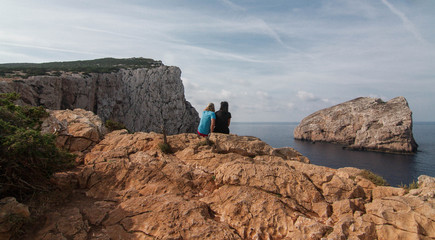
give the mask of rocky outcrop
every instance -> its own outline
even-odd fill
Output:
[[[88,111],[81,109],[76,109],[72,110],[49,110],[50,116],[44,120],[41,126],[41,133],[47,133],[56,135],[56,146],[62,149],[64,149],[77,155],[78,156],[77,161],[82,162],[84,154],[91,150],[97,143],[101,141],[108,130],[105,127],[101,119],[90,111]]]
[[[296,151],[289,148],[277,150],[254,137],[244,137],[233,135],[213,134],[208,142],[194,134],[180,134],[166,137],[173,151],[169,154],[163,153],[159,147],[163,140],[162,134],[138,132],[131,134],[122,129],[108,134],[84,156],[84,165],[74,171],[57,174],[52,179],[59,188],[71,191],[71,197],[47,213],[40,227],[23,237],[23,239],[219,239],[435,239],[435,178],[421,176],[418,180],[419,188],[407,193],[395,188],[385,192],[385,187],[378,187],[360,175],[361,170],[353,168],[333,169],[310,164]]]
[[[328,108],[318,111],[303,119],[299,125],[294,130],[294,139],[313,141],[322,141],[343,144],[353,149],[379,151],[399,153],[411,153],[416,152],[418,146],[413,137],[412,128],[412,113],[405,98],[403,97],[397,97],[387,102],[383,102],[380,98],[359,98]]]
[[[7,197],[0,200],[0,239],[9,239],[12,235],[16,233],[23,224],[30,219],[30,214],[28,206],[25,205],[16,201],[16,199],[12,197]]]
[[[109,119],[124,123],[130,131],[160,132],[163,124],[168,134],[174,134],[188,132],[195,132],[199,119],[198,113],[185,98],[183,85],[180,78],[181,72],[179,68],[170,66],[160,66],[155,68],[123,69],[115,73],[101,73],[81,74],[63,73],[61,77],[51,76],[34,76],[27,79],[7,81],[0,81],[0,92],[10,92],[14,91],[20,93],[25,104],[40,105],[53,110],[81,108],[95,113],[104,121]]]

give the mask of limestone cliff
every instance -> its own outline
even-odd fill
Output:
[[[416,152],[418,146],[414,139],[412,131],[412,113],[405,98],[403,97],[397,97],[387,102],[383,102],[380,98],[367,98],[359,98],[328,108],[318,111],[303,119],[299,125],[294,129],[294,138],[303,140],[332,142],[346,145],[353,149],[391,152],[402,153],[409,153]]]
[[[57,173],[53,178],[53,183],[63,192],[71,193],[62,203],[51,208],[40,219],[40,224],[30,228],[20,239],[166,239],[378,239],[435,239],[435,177],[419,176],[419,188],[408,192],[400,188],[377,186],[361,175],[361,170],[353,168],[332,169],[307,163],[307,159],[292,148],[274,149],[257,138],[212,133],[210,144],[195,134],[183,134],[168,136],[168,141],[172,148],[172,153],[163,153],[159,147],[163,140],[162,134],[137,132],[133,134],[120,130],[108,134],[84,156],[84,165],[72,171]],[[83,136],[83,121],[76,121],[77,118],[86,118],[87,114],[79,110],[67,112],[52,112],[52,116],[66,122],[66,132],[75,136]],[[85,132],[99,132],[100,127],[97,120],[84,128],[94,126],[95,130]],[[47,124],[45,130],[56,129]]]
[[[60,76],[33,76],[26,79],[18,79],[6,81],[0,81],[0,92],[7,92],[16,91],[22,95],[24,103],[34,105],[41,105],[50,109],[67,109],[82,108],[96,113],[104,121],[110,119],[124,123],[129,130],[151,132],[149,131],[161,132],[161,124],[164,124],[168,134],[173,134],[187,132],[194,132],[199,122],[199,117],[197,112],[185,98],[184,93],[184,87],[180,78],[182,72],[179,68],[171,66],[160,66],[159,67],[132,69],[122,69],[113,73],[98,73],[80,74],[64,73]]]

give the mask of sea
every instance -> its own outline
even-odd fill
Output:
[[[259,138],[274,148],[287,147],[291,147],[295,149],[305,156],[309,158],[312,164],[333,168],[352,167],[369,170],[381,176],[388,182],[390,186],[398,186],[412,183],[413,181],[417,182],[419,175],[425,175],[435,177],[435,122],[413,122],[413,129],[414,138],[419,146],[417,153],[407,155],[362,151],[348,150],[337,144],[317,142],[313,143],[305,141],[295,140],[293,137],[293,131],[299,123],[287,122],[272,122],[274,123],[262,122],[251,123],[243,122],[232,122],[230,128],[231,133],[241,136],[254,136]]]

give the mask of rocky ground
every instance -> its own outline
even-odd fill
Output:
[[[97,119],[91,120],[82,110],[57,112],[58,122],[51,117],[51,123],[46,125],[46,131],[59,131],[60,127],[52,127],[53,123],[62,125],[63,136],[70,136],[57,143],[62,144],[68,143],[69,148],[81,153],[77,160],[82,164],[74,171],[58,173],[52,178],[60,193],[67,193],[60,204],[48,209],[41,220],[22,234],[21,239],[90,239],[94,240],[117,239],[435,239],[435,179],[424,175],[419,178],[419,188],[408,192],[401,188],[378,186],[360,175],[362,170],[351,168],[333,169],[310,164],[308,159],[291,148],[274,149],[256,137],[245,137],[233,135],[213,134],[208,142],[194,134],[183,134],[168,136],[171,152],[162,152],[160,145],[163,141],[162,134],[138,132],[131,134],[123,130],[115,131],[105,135]],[[10,199],[6,203],[0,202],[2,209],[12,209],[11,204],[22,206]],[[97,136],[96,140],[77,146],[88,136]],[[4,237],[12,227],[3,225],[0,229]]]

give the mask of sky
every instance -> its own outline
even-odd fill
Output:
[[[212,101],[218,109],[221,101],[228,101],[233,122],[297,122],[315,111],[359,97],[377,97],[387,101],[398,96],[403,96],[407,99],[415,121],[435,121],[435,1],[429,0],[268,0],[154,0],[0,0],[0,63],[69,61],[76,60],[87,60],[108,57],[122,58],[143,57],[162,61],[165,65],[176,66],[181,69],[186,98],[200,113]]]

